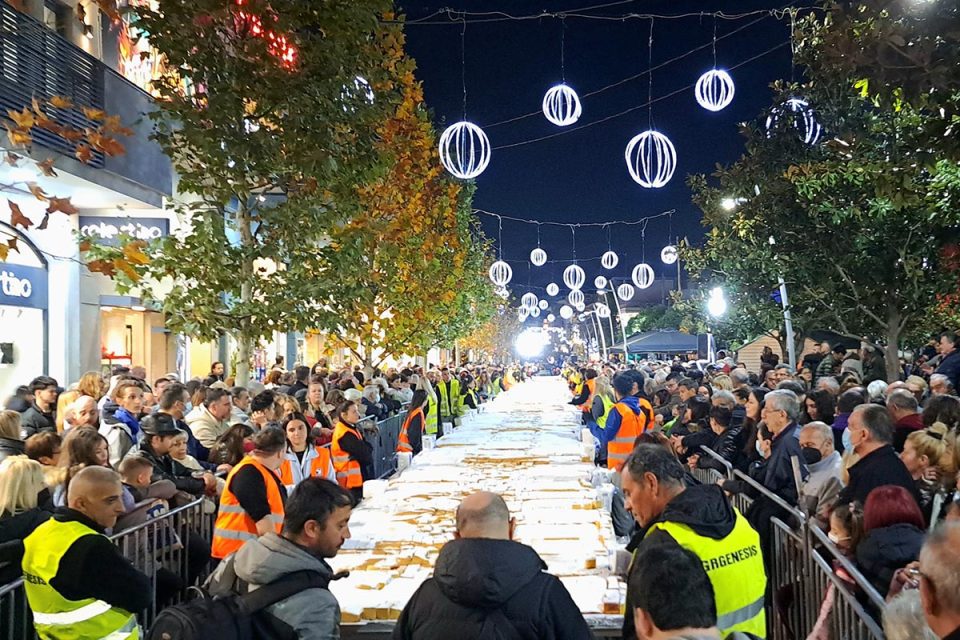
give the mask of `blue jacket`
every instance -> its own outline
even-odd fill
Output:
[[[948,377],[953,385],[955,391],[960,389],[960,348],[943,358],[935,372],[935,373],[944,375]]]
[[[799,441],[795,434],[799,428],[796,423],[792,422],[774,437],[771,454],[767,462],[762,484],[766,488],[792,505],[798,504],[797,488],[794,479],[791,460],[791,456],[797,456],[800,463],[801,479],[807,479],[809,473],[804,463]]]

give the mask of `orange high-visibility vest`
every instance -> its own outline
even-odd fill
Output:
[[[590,413],[592,409],[592,404],[596,391],[596,378],[590,379],[585,381],[585,383],[589,391],[588,397],[584,403],[581,407],[581,410],[585,413]]]
[[[607,455],[608,469],[619,470],[633,449],[636,438],[653,425],[649,418],[652,413],[652,408],[646,399],[639,399],[640,413],[634,414],[632,408],[620,402],[616,403],[613,408],[620,414],[621,422],[617,435],[607,443]]]
[[[323,477],[331,480],[336,476],[330,472],[333,468],[330,447],[320,446],[311,447],[317,453],[308,460],[309,466],[305,469],[295,456],[285,458],[279,470],[279,474],[283,484],[289,488],[307,477]],[[309,455],[310,448],[303,455]]]
[[[340,440],[347,433],[353,433],[358,439],[363,440],[359,430],[339,420],[335,428],[331,446],[332,458],[337,480],[341,487],[348,489],[359,488],[363,486],[363,479],[360,464],[340,447]]]
[[[231,470],[226,479],[214,528],[211,555],[215,558],[222,559],[236,551],[248,540],[258,538],[256,522],[242,507],[231,489],[231,481],[239,470],[251,465],[260,472],[265,486],[270,513],[267,517],[274,527],[275,532],[279,534],[282,528],[284,513],[283,496],[277,483],[277,477],[275,473],[251,456],[247,456]]]
[[[421,425],[426,424],[422,407],[418,407],[418,408],[409,412],[402,426],[398,439],[397,452],[414,452],[409,440],[408,430],[413,418],[418,415],[421,417]]]

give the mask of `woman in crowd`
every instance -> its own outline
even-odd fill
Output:
[[[219,437],[210,451],[208,462],[218,465],[225,464],[236,465],[245,457],[247,444],[255,433],[253,427],[242,423],[232,425],[224,434]]]
[[[476,382],[474,378],[470,377],[463,386],[462,393],[461,392],[463,405],[472,409],[477,409],[480,403],[480,399],[476,390]]]
[[[90,371],[82,375],[75,389],[82,395],[89,396],[98,401],[103,397],[106,391],[106,385],[100,373],[95,371]]]
[[[309,477],[324,477],[332,482],[336,482],[336,474],[333,467],[329,448],[312,444],[306,417],[299,413],[293,413],[285,418],[281,424],[281,428],[286,438],[287,445],[283,461],[279,470],[280,478],[289,493],[302,480]]]
[[[864,538],[856,548],[856,560],[859,569],[882,597],[886,596],[894,573],[900,568],[918,559],[924,536],[925,523],[922,513],[909,492],[901,486],[885,485],[871,491],[864,506]]]
[[[12,410],[2,410],[0,413],[0,461],[9,456],[15,456],[24,455],[25,452],[24,443],[21,439],[21,414]]]
[[[807,423],[815,421],[823,422],[828,425],[832,425],[834,421],[836,410],[836,402],[833,395],[829,391],[820,389],[812,391],[808,393],[805,399],[805,410],[808,418]]]
[[[253,450],[231,470],[226,479],[215,524],[211,556],[221,560],[240,548],[247,540],[256,538],[270,532],[280,533],[283,523],[284,509],[287,493],[277,473],[283,461],[286,442],[283,432],[278,429],[268,428],[254,434],[251,439]]]
[[[57,401],[55,419],[57,433],[62,434],[65,428],[65,419],[67,418],[68,410],[75,400],[83,394],[78,390],[68,390],[59,394]]]
[[[138,441],[140,436],[140,425],[139,420],[143,404],[143,390],[138,382],[130,380],[121,382],[115,388],[112,398],[118,407],[112,413],[109,407],[105,407],[102,417],[100,430],[106,438],[109,445],[109,458],[111,466],[117,466],[120,461]]]
[[[48,501],[47,490],[41,465],[25,456],[9,456],[0,463],[0,585],[9,583],[22,575],[19,561],[22,557],[22,540],[50,517],[52,513],[38,506]]]
[[[300,403],[293,397],[289,395],[281,393],[276,393],[277,411],[277,415],[280,416],[280,421],[282,421],[291,414],[298,414],[302,413]]]
[[[336,408],[337,421],[331,446],[331,450],[338,483],[353,494],[355,500],[359,502],[363,495],[363,481],[373,478],[373,449],[371,444],[364,439],[357,426],[361,419],[356,402],[346,400]]]
[[[943,423],[948,429],[955,431],[960,430],[960,398],[948,395],[939,395],[929,398],[922,413],[923,424],[928,427],[937,422]]]
[[[405,419],[398,438],[397,452],[407,452],[417,455],[422,451],[422,439],[426,413],[429,409],[429,403],[426,389],[417,389],[414,393]]]
[[[928,526],[935,524],[945,497],[942,482],[946,475],[946,470],[942,465],[948,462],[946,456],[948,431],[944,423],[936,423],[928,428],[910,433],[907,437],[900,457],[916,483],[921,500],[920,507]],[[936,506],[938,513],[933,514]]]
[[[280,385],[281,379],[283,372],[279,369],[273,369],[268,372],[264,380],[264,388],[270,390],[278,388]]]

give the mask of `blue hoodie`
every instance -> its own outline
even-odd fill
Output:
[[[621,414],[612,408],[608,414],[603,432],[603,446],[616,437],[621,425]],[[635,396],[628,396],[618,401],[617,404],[624,405],[630,408],[634,414],[639,416],[641,412],[639,402],[639,398]]]

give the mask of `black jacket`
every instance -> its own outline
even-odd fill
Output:
[[[805,480],[810,474],[805,465],[798,439],[794,433],[799,427],[795,422],[790,424],[774,437],[771,449],[771,455],[767,462],[766,469],[762,482],[765,488],[792,505],[798,505],[798,497],[797,486],[794,478],[791,457],[796,456],[800,463],[801,479]]]
[[[193,477],[193,471],[185,467],[168,455],[159,456],[152,448],[146,439],[150,437],[145,434],[139,443],[128,452],[128,456],[138,455],[148,460],[154,466],[150,482],[156,482],[162,480],[172,481],[178,490],[197,496],[204,495],[205,485],[204,480]]]
[[[871,530],[856,548],[857,565],[865,577],[877,590],[881,597],[885,598],[895,571],[918,559],[925,535],[923,531],[910,524],[896,524],[889,526]]]
[[[864,504],[869,493],[875,488],[885,485],[894,485],[903,487],[920,503],[918,491],[915,482],[892,446],[886,445],[868,455],[849,468],[849,483],[839,494],[838,503],[842,504],[857,501]]]
[[[364,481],[376,478],[374,469],[373,446],[362,437],[358,438],[354,433],[347,431],[340,439],[339,443],[341,448],[360,464],[362,477]],[[359,427],[353,426],[359,430]]]
[[[6,584],[17,579],[22,576],[21,563],[24,551],[23,540],[37,527],[51,517],[51,512],[39,507],[14,515],[5,512],[0,515],[0,584]]]
[[[741,464],[741,426],[731,427],[721,434],[716,436],[714,440],[709,446],[713,451],[725,459],[735,468],[739,468]],[[716,470],[725,473],[727,468],[720,462],[711,456],[701,453],[698,462],[698,467]]]
[[[453,638],[457,640],[495,640],[502,637],[544,640],[590,640],[591,634],[580,612],[560,580],[546,571],[546,565],[532,548],[514,541],[472,538],[449,541],[439,553],[433,577],[425,582],[406,605],[394,629],[394,640],[437,640]]]
[[[633,552],[642,545],[651,544],[678,544],[669,534],[660,530],[653,532],[649,537],[645,537],[650,527],[659,522],[674,522],[687,525],[699,535],[718,540],[726,537],[733,531],[736,521],[735,511],[719,486],[713,485],[696,485],[689,487],[670,501],[658,518],[652,521],[647,528],[638,532],[627,546],[627,550]],[[623,638],[634,639],[636,636],[633,615],[624,615]],[[626,611],[631,612],[635,609],[635,595],[628,587],[626,598]],[[632,562],[628,573],[644,570],[636,562]]]
[[[0,437],[0,461],[1,461],[10,456],[25,455],[25,446],[24,441]]]
[[[43,413],[34,401],[26,411],[21,414],[21,436],[24,441],[32,435],[44,431],[56,432],[56,425],[54,413]]]

